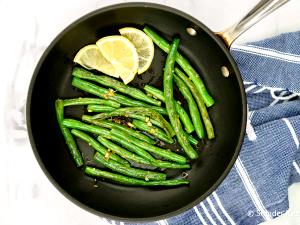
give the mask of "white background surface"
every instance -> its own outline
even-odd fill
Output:
[[[31,224],[41,224],[45,225],[60,224],[80,225],[85,224],[103,224],[103,220],[79,208],[62,196],[47,179],[36,162],[27,138],[26,130],[22,125],[24,119],[22,113],[28,86],[34,68],[43,51],[56,35],[77,18],[91,11],[110,4],[129,1],[107,0],[54,0],[48,1],[28,0],[24,1],[16,0],[0,0],[0,26],[1,30],[0,41],[1,50],[0,59],[1,70],[0,77],[0,154],[0,224],[4,225]],[[252,7],[256,4],[259,0],[188,0],[182,1],[168,0],[152,1],[177,8],[192,15],[201,21],[214,31],[218,31],[223,29],[240,19]],[[284,32],[300,30],[300,0],[290,0],[292,1],[264,20],[240,38],[238,42],[252,41]],[[300,201],[299,188],[295,187],[292,199],[295,203]],[[291,223],[281,221],[286,218],[279,218],[271,223],[286,225]],[[300,217],[298,221],[293,224],[300,224]],[[15,130],[20,127],[24,130]],[[295,195],[298,189],[298,197]],[[290,220],[298,218],[288,218]]]

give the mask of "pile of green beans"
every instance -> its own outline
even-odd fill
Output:
[[[89,176],[103,178],[119,184],[131,186],[168,186],[187,185],[189,181],[185,179],[169,179],[164,171],[166,169],[178,169],[182,170],[191,168],[190,161],[199,158],[199,153],[193,146],[198,145],[200,139],[215,139],[215,132],[206,107],[210,107],[214,104],[214,100],[208,92],[198,73],[178,51],[180,40],[176,36],[170,44],[150,28],[145,26],[144,31],[153,41],[159,47],[168,54],[163,71],[163,85],[161,89],[148,85],[144,86],[143,90],[125,84],[114,78],[104,75],[99,75],[80,67],[73,67],[71,85],[75,88],[93,96],[82,97],[67,99],[56,99],[55,107],[58,125],[74,162],[77,167],[85,166],[83,171]],[[80,120],[66,117],[64,108],[74,106],[84,106],[84,112]],[[76,143],[79,139],[89,145],[93,152],[93,158],[85,161]],[[179,153],[179,149],[175,152],[167,148],[177,142],[186,154]],[[174,88],[178,89],[182,96],[179,101],[174,98]],[[91,167],[90,160],[99,165],[102,169]],[[176,62],[181,68],[177,67]]]

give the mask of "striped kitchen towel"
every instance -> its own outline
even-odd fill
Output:
[[[300,182],[300,153],[299,149],[300,129],[300,32],[282,34],[273,38],[249,44],[232,46],[231,52],[241,72],[244,81],[249,110],[246,134],[241,152],[234,166],[229,174],[219,187],[205,200],[193,208],[178,216],[148,224],[176,225],[181,224],[204,224],[221,225],[248,224],[252,225],[271,220],[288,209],[288,188],[292,183]],[[113,224],[128,224],[122,222],[108,221]]]

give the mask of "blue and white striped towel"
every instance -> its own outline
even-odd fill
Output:
[[[245,224],[256,224],[273,219],[288,209],[288,188],[292,183],[300,182],[300,153],[299,149],[300,129],[300,32],[288,33],[269,39],[245,45],[232,45],[231,52],[239,67],[244,81],[249,110],[249,116],[246,134],[241,152],[232,170],[220,186],[208,198],[192,209],[175,217],[149,224],[177,225],[182,224],[224,225]],[[115,224],[123,222],[111,221]]]

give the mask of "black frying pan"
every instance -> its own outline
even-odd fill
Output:
[[[175,215],[189,209],[203,200],[216,189],[226,176],[232,167],[239,153],[244,138],[246,119],[246,100],[243,85],[239,71],[226,46],[221,39],[200,22],[188,15],[175,9],[160,5],[147,3],[127,3],[112,6],[97,10],[81,18],[62,31],[45,51],[36,68],[30,85],[27,102],[27,122],[29,135],[33,150],[40,165],[47,176],[56,187],[69,199],[83,208],[98,215],[120,220],[141,221],[157,220]],[[130,26],[142,29],[144,25],[148,25],[170,41],[175,33],[181,37],[180,52],[188,58],[194,67],[201,75],[208,89],[216,101],[215,105],[208,110],[215,128],[216,138],[210,141],[204,140],[197,148],[200,153],[200,157],[192,163],[192,168],[188,172],[188,178],[191,182],[190,186],[149,188],[135,187],[127,187],[104,181],[96,181],[92,178],[85,175],[82,170],[75,167],[57,123],[55,112],[54,103],[57,98],[71,98],[85,95],[74,89],[70,83],[73,64],[72,60],[79,49],[88,44],[94,43],[100,38],[107,35],[118,34],[118,29],[123,27]],[[145,74],[138,76],[131,84],[141,89],[146,83],[158,87],[162,86],[163,67],[167,55],[155,46],[155,56],[150,68]],[[79,118],[83,113],[83,107],[73,107],[66,110],[66,117]],[[93,150],[83,142],[77,142],[85,157],[88,161],[92,156]],[[168,177],[180,177],[181,171],[168,172]],[[198,33],[192,37],[185,28],[192,28]],[[221,71],[222,67],[226,67],[230,75],[226,78]],[[227,43],[231,40],[227,35]],[[178,91],[175,96],[180,98]]]

